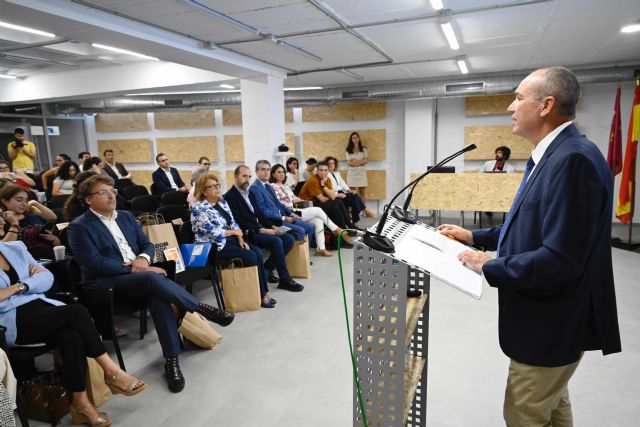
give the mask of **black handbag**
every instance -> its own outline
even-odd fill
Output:
[[[18,397],[26,411],[27,417],[33,419],[51,423],[51,425],[57,425],[64,416],[69,412],[70,404],[70,396],[64,388],[55,378],[51,373],[37,376],[30,380],[25,381],[20,384],[18,391]]]

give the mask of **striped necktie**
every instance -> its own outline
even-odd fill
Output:
[[[507,215],[506,219],[501,229],[498,242],[497,251],[496,257],[500,257],[500,250],[503,239],[507,229],[511,221],[513,214],[514,207],[516,206],[521,194],[525,187],[530,174],[535,164],[531,156],[527,162],[522,181],[516,194],[510,210]]]

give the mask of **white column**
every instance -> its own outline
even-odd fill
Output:
[[[252,79],[241,79],[241,92],[243,135],[244,144],[245,164],[254,169],[256,160],[265,159],[273,163],[277,147],[284,142],[285,127],[283,79],[269,76]]]
[[[405,134],[404,138],[405,166],[405,184],[410,182],[410,177],[412,173],[420,173],[425,171],[429,165],[433,165],[434,158],[433,158],[435,139],[435,119],[436,105],[434,100],[430,99],[426,99],[405,101]]]

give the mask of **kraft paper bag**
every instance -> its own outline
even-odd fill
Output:
[[[220,270],[222,284],[222,288],[225,304],[227,310],[233,312],[254,311],[260,309],[261,305],[261,298],[258,271],[256,266],[246,267],[233,267]]]
[[[102,368],[93,358],[87,358],[87,381],[86,390],[90,401],[97,407],[109,400],[111,393],[104,380],[104,372]]]
[[[182,313],[174,304],[170,304],[175,316],[179,319],[178,332],[195,345],[204,349],[215,349],[219,344],[223,336],[217,332],[200,314],[187,312],[184,315],[181,320],[180,317],[184,311]]]
[[[307,240],[303,241],[296,241],[292,249],[286,256],[286,260],[287,268],[291,276],[295,278],[309,278],[311,273],[310,264],[309,246]]]
[[[176,270],[177,272],[181,271],[179,266],[184,266],[184,262],[181,254],[179,245],[172,224],[168,223],[160,224],[148,225],[142,226],[142,231],[154,245],[155,251],[154,262],[163,262],[169,260],[166,255],[171,254],[171,259],[176,261]]]

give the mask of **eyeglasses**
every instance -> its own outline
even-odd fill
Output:
[[[118,195],[118,190],[116,189],[102,189],[102,190],[95,192],[89,193],[89,195],[99,195],[102,197],[108,197],[109,195],[113,195],[114,197]]]
[[[219,189],[221,188],[221,184],[212,184],[214,185],[210,185],[203,187],[206,189],[210,188]]]

